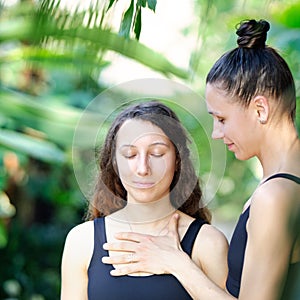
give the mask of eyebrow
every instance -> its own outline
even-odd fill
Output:
[[[208,111],[208,114],[216,116],[222,116],[222,114],[218,112],[214,111]]]
[[[171,147],[167,144],[163,142],[155,142],[149,145],[149,147],[151,147],[155,146],[160,145],[170,148]],[[121,145],[119,148],[121,149],[126,147],[135,148],[136,148],[136,146],[131,144],[123,144],[125,145]]]

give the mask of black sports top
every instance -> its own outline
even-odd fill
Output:
[[[250,205],[240,216],[236,226],[229,246],[228,257],[228,269],[229,267],[228,277],[226,283],[226,287],[229,293],[235,297],[238,298],[240,290],[241,278],[243,268],[244,258],[245,251],[247,242],[247,236],[246,225],[249,217]],[[276,178],[280,177],[288,179],[300,184],[300,178],[290,174],[283,173],[279,173],[271,176],[267,178],[264,182]]]
[[[177,279],[172,275],[166,274],[160,275],[138,276],[126,276],[114,277],[110,275],[110,271],[114,269],[112,265],[103,264],[101,260],[103,256],[108,256],[108,251],[103,249],[102,246],[107,240],[105,228],[105,218],[98,218],[94,220],[94,250],[88,270],[88,299],[91,300],[146,300],[165,300],[169,299],[176,300],[190,300],[192,299]],[[191,257],[191,254],[195,239],[202,225],[207,223],[201,219],[195,219],[190,225],[186,233],[181,242],[182,249]]]

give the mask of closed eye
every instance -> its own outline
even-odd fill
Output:
[[[123,156],[127,159],[132,159],[137,155],[135,154],[126,154],[128,155],[124,154]]]
[[[208,111],[208,112],[214,119],[215,121],[216,119],[219,123],[224,124],[225,120],[224,118],[219,115],[217,115],[219,114],[211,111]]]
[[[151,156],[156,157],[158,158],[163,156],[165,154],[159,153],[152,153]]]
[[[222,124],[224,124],[225,120],[224,118],[217,117],[218,122]]]

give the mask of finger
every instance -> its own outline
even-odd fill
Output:
[[[113,276],[122,276],[134,273],[141,271],[137,264],[133,263],[125,267],[120,268],[111,270],[110,273]]]
[[[105,243],[103,244],[103,248],[104,250],[113,251],[130,252],[135,252],[137,244],[138,243],[130,242],[115,242],[113,243]]]
[[[115,238],[119,239],[120,240],[125,240],[139,243],[142,240],[149,235],[139,233],[129,232],[120,232],[115,234]]]
[[[102,262],[105,264],[112,264],[116,265],[119,264],[123,264],[134,263],[138,261],[138,259],[135,253],[131,252],[131,253],[125,255],[109,256],[102,257]]]

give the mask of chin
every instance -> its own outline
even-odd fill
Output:
[[[243,154],[239,153],[234,153],[236,158],[237,159],[241,161],[245,161],[251,159],[253,156]]]

